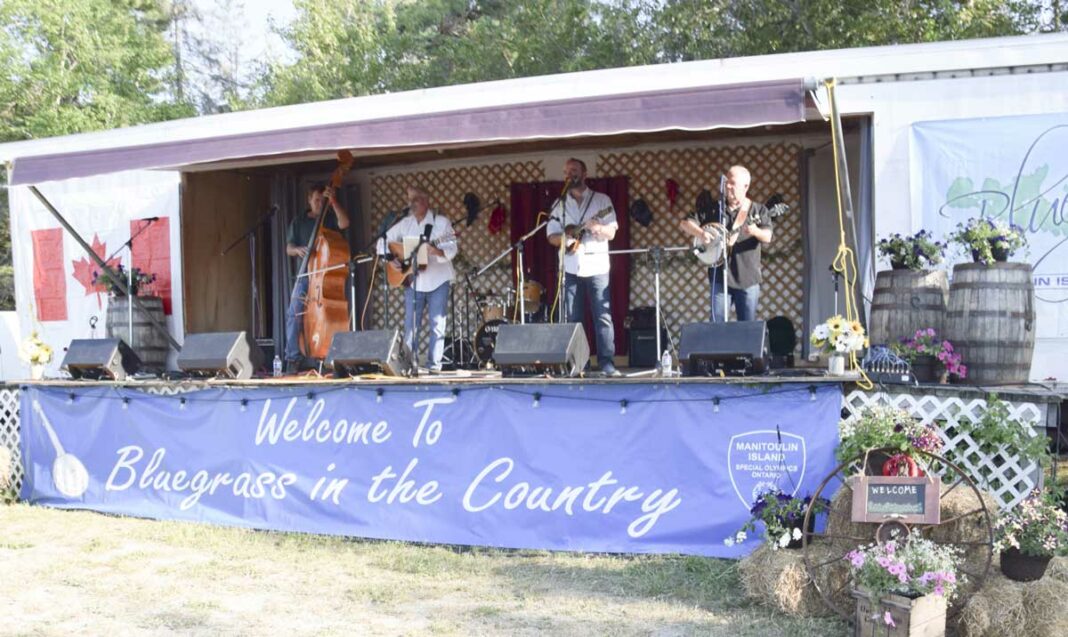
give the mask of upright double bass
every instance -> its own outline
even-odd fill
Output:
[[[321,360],[326,358],[335,332],[348,330],[349,312],[346,290],[347,265],[351,257],[347,239],[338,231],[323,227],[324,217],[330,204],[329,199],[324,198],[316,221],[316,226],[309,239],[308,249],[297,272],[297,277],[309,276],[300,346],[301,352],[307,357]],[[338,153],[339,164],[331,176],[330,187],[336,191],[340,186],[345,175],[355,160],[347,149]],[[294,286],[294,293],[300,287]]]

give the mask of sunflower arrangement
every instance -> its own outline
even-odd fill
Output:
[[[848,321],[840,315],[835,315],[814,328],[810,337],[811,344],[825,354],[844,354],[859,351],[869,346],[869,342],[864,328],[859,321]]]
[[[19,356],[22,361],[31,365],[44,365],[50,363],[53,357],[53,348],[46,343],[41,339],[35,330],[20,344],[19,351]]]

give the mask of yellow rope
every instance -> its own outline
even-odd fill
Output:
[[[833,270],[842,275],[845,282],[846,293],[845,298],[845,319],[850,323],[859,322],[859,312],[854,301],[858,270],[854,251],[849,247],[846,240],[842,179],[839,168],[837,118],[832,115],[830,119],[832,138],[832,145],[839,227],[839,243],[836,255],[832,263]],[[856,351],[851,351],[849,355],[850,369],[859,371],[861,378],[856,384],[866,390],[872,389],[874,384],[857,361]],[[824,81],[831,106],[832,114],[838,112],[834,90],[836,81],[831,78]]]

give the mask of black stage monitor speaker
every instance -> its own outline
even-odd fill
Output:
[[[584,369],[590,357],[589,345],[580,323],[548,324],[500,324],[493,358],[504,375],[509,376],[549,373],[555,375],[578,376]]]
[[[264,367],[265,362],[261,350],[245,331],[188,334],[177,359],[177,365],[180,370],[200,375],[216,376],[220,375],[235,379],[250,379],[255,371]]]
[[[691,376],[713,375],[721,371],[734,374],[760,374],[766,370],[766,325],[764,321],[742,321],[722,323],[693,323],[682,326],[679,350],[681,367],[684,375]]]
[[[137,373],[141,367],[141,359],[120,339],[74,339],[69,346],[61,367],[69,372],[74,379],[111,380],[125,380],[127,376]]]
[[[332,366],[336,377],[346,377],[366,373],[379,373],[394,376],[411,376],[415,374],[416,367],[412,353],[403,339],[400,331],[395,329],[335,333],[327,357],[327,365]]]

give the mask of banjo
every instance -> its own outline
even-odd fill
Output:
[[[719,222],[712,222],[701,226],[702,230],[712,235],[712,240],[706,244],[702,238],[694,237],[692,252],[699,262],[709,267],[718,267],[723,265],[729,253],[729,240],[740,233],[741,227],[728,231]],[[789,212],[789,206],[779,198],[777,202],[767,208],[766,218],[773,220]],[[748,215],[744,225],[753,225],[761,223],[765,215]],[[777,198],[773,196],[769,201],[769,204]]]

